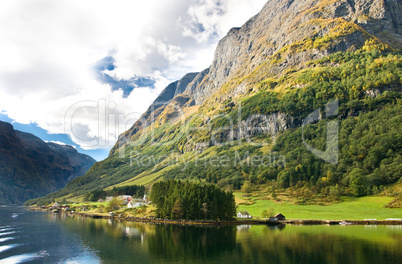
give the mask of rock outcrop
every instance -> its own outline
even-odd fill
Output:
[[[394,0],[328,0],[324,1],[314,0],[271,0],[264,7],[259,14],[253,17],[240,28],[232,28],[224,38],[218,44],[212,64],[202,83],[194,89],[193,98],[198,105],[212,99],[220,102],[246,93],[250,84],[268,77],[280,74],[287,69],[304,67],[305,62],[318,59],[334,52],[360,48],[368,38],[373,36],[397,49],[402,47],[401,17],[402,9],[400,1]],[[244,78],[257,69],[259,70],[252,82],[243,81],[236,85],[228,92],[215,98],[209,98],[225,84],[235,77]]]

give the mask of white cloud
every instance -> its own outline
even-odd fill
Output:
[[[260,10],[266,0],[168,0],[146,1],[118,0],[113,1],[103,0],[12,0],[14,1],[0,1],[0,112],[4,112],[16,122],[28,124],[34,122],[51,133],[66,133],[64,118],[71,107],[86,102],[96,107],[84,107],[76,111],[73,117],[73,127],[67,129],[74,133],[73,140],[86,149],[110,148],[115,142],[119,133],[123,132],[131,126],[135,119],[117,118],[121,113],[126,117],[134,116],[138,118],[168,83],[182,77],[185,73],[202,70],[211,64],[217,41],[233,26],[239,26]],[[99,80],[99,75],[94,70],[95,65],[106,56],[112,57],[114,68],[102,72],[117,81],[128,81],[135,77],[146,77],[156,81],[154,87],[143,87],[134,89],[126,98],[121,90],[113,90],[112,86]],[[99,118],[100,114],[107,118]]]
[[[179,17],[179,23],[183,28],[183,34],[198,40],[198,42],[203,42],[215,37],[220,38],[231,28],[240,26],[259,11],[267,1],[265,0],[256,0],[252,1],[242,0],[196,0],[189,6],[186,17]]]

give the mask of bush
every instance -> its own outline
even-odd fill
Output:
[[[367,182],[364,175],[364,171],[361,169],[356,168],[352,170],[349,175],[350,183],[349,185],[352,191],[352,193],[356,196],[361,196],[366,195],[367,191]]]
[[[124,204],[123,200],[122,200],[118,198],[113,198],[108,204],[106,208],[111,209],[111,211],[117,210],[124,206]]]

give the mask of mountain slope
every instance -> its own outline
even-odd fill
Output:
[[[46,143],[34,135],[14,130],[11,124],[0,121],[0,204],[20,204],[29,199],[45,195],[62,188],[71,180],[76,177],[84,175],[95,162],[91,157],[78,153],[72,146],[64,146],[53,143]]]
[[[120,137],[119,142],[111,152],[112,155],[116,149],[135,138],[132,138],[140,129],[164,118],[159,118],[167,115],[177,117],[183,115],[183,106],[202,105],[206,106],[222,105],[224,102],[233,101],[251,94],[259,89],[257,84],[271,77],[278,79],[284,76],[288,71],[294,71],[309,67],[308,63],[339,51],[352,51],[363,47],[368,39],[395,49],[402,49],[402,22],[399,15],[402,11],[401,3],[395,0],[382,1],[383,0],[339,1],[338,0],[312,1],[313,0],[283,1],[283,0],[268,1],[261,12],[252,18],[240,28],[234,28],[219,43],[211,66],[194,77],[194,81],[189,83],[183,93],[181,88],[175,96],[186,97],[186,101],[179,104],[173,100],[163,100],[165,107],[159,108],[162,96],[170,89],[171,84],[151,106],[140,121]],[[172,107],[166,107],[168,101]]]
[[[388,146],[402,146],[396,131],[401,128],[401,69],[402,57],[400,51],[402,43],[400,12],[402,4],[393,0],[363,0],[359,1],[311,0],[278,0],[268,2],[261,11],[240,28],[234,28],[219,42],[212,65],[201,73],[186,76],[179,89],[176,82],[167,87],[143,116],[132,128],[122,134],[106,160],[95,165],[85,176],[75,179],[62,190],[47,197],[75,196],[99,188],[105,188],[112,185],[151,184],[159,180],[174,178],[213,182],[221,187],[238,189],[242,186],[264,184],[286,188],[308,189],[314,194],[327,193],[336,186],[336,191],[347,192],[357,186],[369,186],[371,190],[396,181],[400,178],[397,167],[402,154],[400,148],[380,148],[382,141]],[[326,110],[326,105],[335,99],[338,107],[333,113],[332,121],[339,121],[339,151],[336,162],[332,164],[309,152],[305,145],[313,146],[323,152],[326,148],[326,126],[329,122],[322,113],[317,115],[316,124],[307,124],[305,130],[306,136],[301,128],[304,120],[316,109]],[[388,129],[379,130],[374,126],[380,126],[378,116],[390,122]],[[362,147],[355,143],[364,138],[365,142]],[[269,158],[269,164],[261,163],[262,158]],[[362,174],[371,176],[360,182]],[[364,130],[371,131],[366,139]],[[378,121],[370,124],[370,119]],[[362,120],[362,124],[353,120]]]

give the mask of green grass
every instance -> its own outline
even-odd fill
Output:
[[[106,201],[102,202],[82,202],[71,204],[73,203],[68,203],[69,205],[77,207],[82,206],[91,206],[95,205],[99,207],[101,205],[107,206],[108,204],[108,202],[104,202]]]
[[[394,199],[390,197],[369,196],[358,198],[348,197],[342,197],[342,202],[326,206],[316,205],[297,205],[287,202],[278,203],[271,200],[255,200],[254,205],[238,205],[238,211],[247,211],[256,218],[260,217],[262,211],[270,208],[274,209],[275,213],[281,213],[285,215],[287,219],[300,219],[323,220],[341,220],[345,219],[352,220],[375,219],[380,220],[384,220],[388,218],[402,218],[402,208],[394,209],[386,208],[383,206]]]

